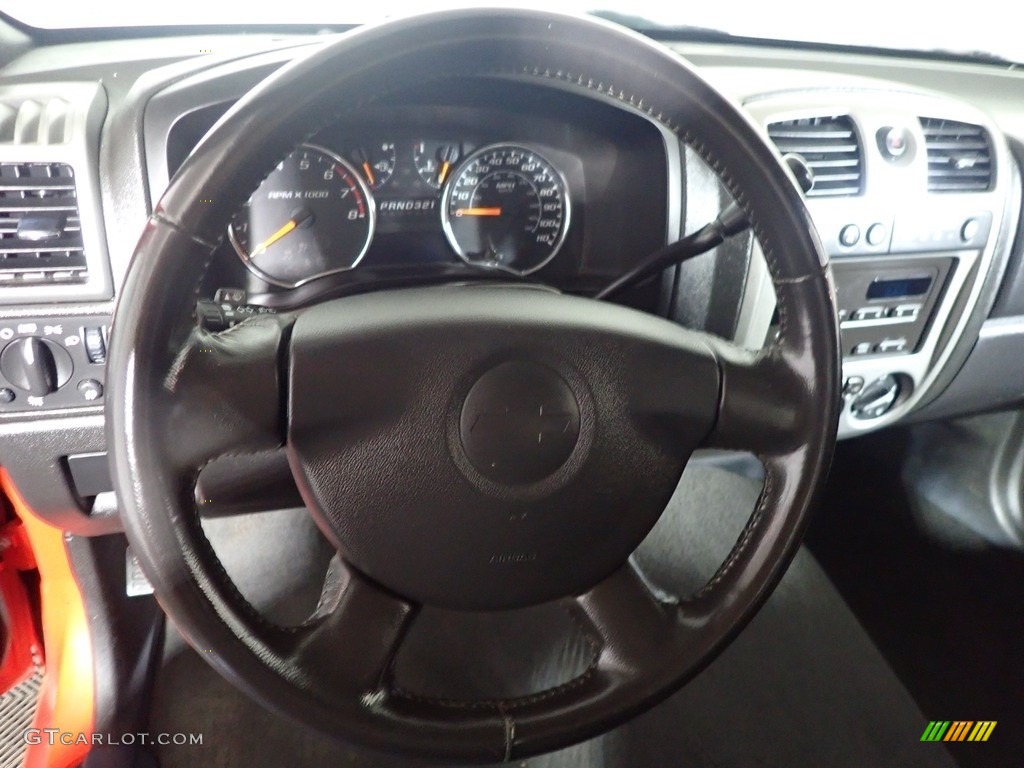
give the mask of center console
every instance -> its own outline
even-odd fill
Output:
[[[958,366],[966,356],[985,312],[980,303],[991,300],[1012,244],[999,233],[1014,231],[1020,203],[1018,170],[999,132],[982,113],[946,98],[866,89],[791,92],[754,97],[746,103],[782,155],[804,165],[815,181],[806,195],[808,207],[831,262],[841,339],[844,406],[838,430],[842,438],[891,424],[941,391],[943,369]],[[766,342],[773,331],[774,298],[761,259],[752,261],[736,339],[753,348]]]
[[[100,204],[98,156],[99,136],[107,108],[106,92],[98,83],[15,84],[0,88],[0,420],[19,420],[37,413],[52,417],[61,411],[98,412],[104,398],[106,347],[114,289]]]

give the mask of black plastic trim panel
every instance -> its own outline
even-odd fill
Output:
[[[1003,282],[991,313],[991,317],[1006,317],[1024,315],[1024,215],[1019,220],[1011,255],[1006,270]],[[1009,148],[1018,166],[1024,167],[1024,142],[1015,138],[1007,137]]]

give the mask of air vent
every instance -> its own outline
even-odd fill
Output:
[[[796,119],[768,124],[768,134],[782,155],[796,154],[802,157],[814,175],[814,183],[807,193],[807,197],[832,197],[857,195],[861,193],[863,180],[861,149],[857,133],[852,121],[847,115]]]
[[[36,144],[41,145],[54,145],[67,143],[71,140],[74,111],[74,106],[62,98],[53,97],[44,99],[23,98],[19,99],[7,99],[0,101],[0,143],[22,145]]]
[[[924,132],[928,162],[928,189],[932,192],[980,192],[990,190],[993,182],[992,149],[988,134],[981,126],[937,118],[921,117],[920,121]]]
[[[88,277],[81,233],[74,175],[71,165],[55,163],[0,163],[0,287],[4,288],[52,283],[84,282]]]

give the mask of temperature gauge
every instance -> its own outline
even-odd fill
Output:
[[[460,145],[453,143],[421,140],[414,143],[413,157],[415,166],[422,180],[435,189],[440,189],[448,178],[461,155]]]

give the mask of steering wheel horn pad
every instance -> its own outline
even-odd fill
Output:
[[[491,610],[526,606],[587,590],[622,564],[655,523],[673,493],[687,459],[714,424],[720,390],[718,365],[710,348],[681,337],[669,322],[614,305],[537,290],[479,286],[450,286],[379,293],[327,302],[302,313],[290,333],[288,454],[309,509],[346,560],[394,592],[419,602],[451,608]],[[484,457],[532,448],[545,460],[524,462],[534,478],[520,478],[478,466]],[[550,453],[541,430],[523,439],[524,417],[543,417],[544,397],[558,430]],[[482,416],[500,421],[484,446],[474,441],[476,463],[465,443]]]
[[[342,740],[409,756],[470,762],[522,759],[597,735],[663,700],[706,666],[757,612],[793,557],[834,447],[840,400],[838,332],[827,262],[799,190],[758,127],[676,55],[641,36],[602,21],[539,11],[488,9],[433,13],[360,28],[282,67],[232,107],[188,157],[157,205],[140,240],[119,297],[108,358],[107,441],[126,534],[171,621],[211,665],[265,706]],[[778,333],[764,350],[751,351],[625,307],[523,288],[450,286],[386,291],[330,301],[290,314],[260,316],[218,334],[194,327],[196,293],[231,216],[283,156],[320,129],[386,94],[448,77],[514,78],[558,94],[567,90],[647,115],[694,149],[717,173],[752,223],[771,275],[779,312]],[[193,494],[202,465],[224,453],[283,448],[311,514],[340,553],[345,577],[327,586],[317,614],[301,627],[279,628],[255,612],[232,584],[202,532]],[[557,598],[591,631],[597,652],[587,672],[564,686],[521,698],[452,703],[406,695],[393,682],[394,660],[421,603],[492,611]],[[719,571],[698,594],[670,600],[649,587],[628,556],[659,517],[691,452],[699,446],[751,451],[761,458],[767,477],[756,510]],[[474,387],[507,364],[529,368],[573,423],[571,403],[578,407],[578,437],[568,437],[526,474],[489,471],[486,448],[463,440],[463,416]],[[507,379],[496,398],[514,394],[519,384]]]
[[[580,413],[578,401],[569,385],[551,368],[531,361],[518,360],[501,363],[482,375],[467,394],[460,413],[460,435],[462,448],[473,467],[482,475],[497,483],[524,484],[541,480],[562,467],[580,440]]]

